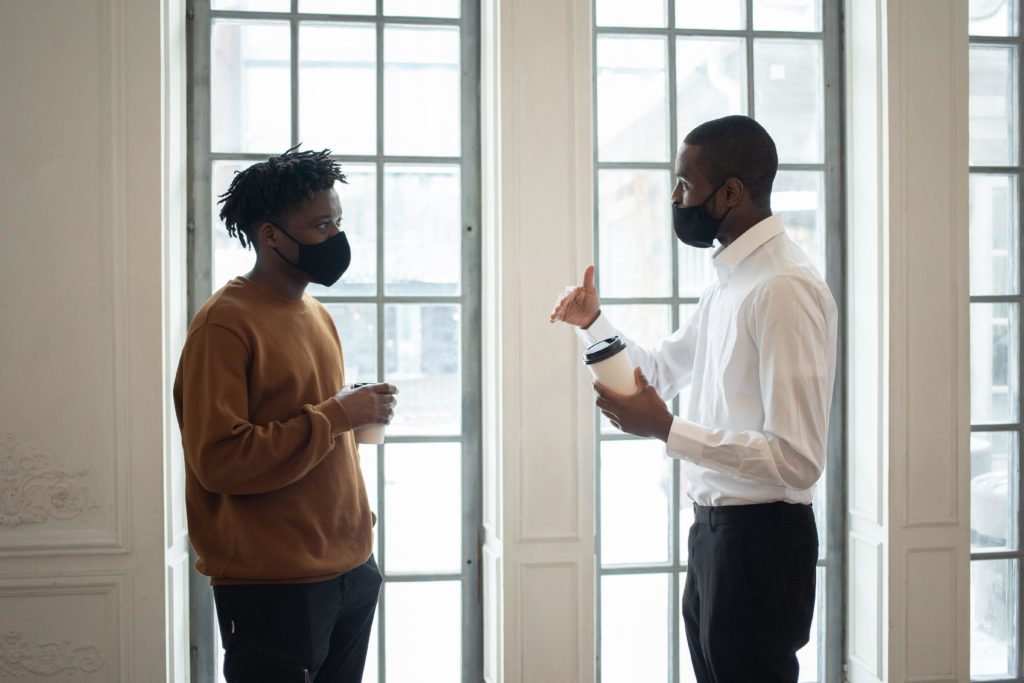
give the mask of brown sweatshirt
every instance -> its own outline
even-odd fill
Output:
[[[186,499],[190,540],[198,555],[197,569],[217,583],[302,583],[329,579],[364,563],[372,551],[373,520],[361,474],[358,452],[345,411],[334,396],[345,383],[341,347],[335,327],[326,309],[309,295],[298,301],[280,297],[260,285],[239,276],[213,295],[192,320],[177,372],[174,390],[175,407],[183,440],[186,468]]]

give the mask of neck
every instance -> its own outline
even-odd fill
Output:
[[[751,209],[735,215],[730,214],[729,218],[734,220],[727,220],[722,226],[717,239],[722,246],[726,247],[736,240],[754,226],[773,215],[770,208],[755,207]]]
[[[297,269],[284,262],[283,258],[276,254],[271,255],[280,261],[280,267],[276,267],[267,263],[262,254],[257,257],[257,261],[254,268],[244,277],[267,288],[275,294],[283,298],[298,300],[302,299],[309,281],[296,275]]]

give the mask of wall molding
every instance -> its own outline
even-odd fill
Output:
[[[95,642],[98,634],[93,632],[80,639],[59,638],[32,633],[29,627],[12,629],[0,635],[0,677],[33,675],[65,678],[73,674],[102,674],[104,683],[131,681],[131,614],[129,610],[131,595],[131,578],[127,572],[109,573],[67,573],[58,574],[9,576],[0,578],[0,599],[90,596],[102,598],[106,602],[108,617],[102,625],[112,651]],[[110,666],[117,667],[117,674],[111,675]]]

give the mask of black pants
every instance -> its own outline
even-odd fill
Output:
[[[696,518],[689,535],[689,562],[684,591],[682,611],[691,658],[698,683],[797,683],[799,667],[796,652],[808,642],[814,609],[818,539],[811,506],[780,503],[718,507],[695,506]]]
[[[271,584],[214,586],[214,594],[219,625],[225,651],[224,674],[227,683],[361,683],[382,577],[373,557],[369,561],[339,577],[323,582],[303,584]]]

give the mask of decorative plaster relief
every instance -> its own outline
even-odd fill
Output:
[[[51,519],[67,520],[77,518],[86,519],[90,511],[99,508],[91,499],[85,479],[89,473],[88,468],[72,473],[53,464],[49,456],[19,441],[9,432],[6,439],[0,443],[0,526],[13,527],[22,525],[43,523]]]
[[[10,631],[0,638],[0,677],[6,678],[30,675],[55,676],[62,673],[78,672],[95,673],[103,666],[103,652],[93,644],[74,645],[70,641],[30,643],[20,631]]]

